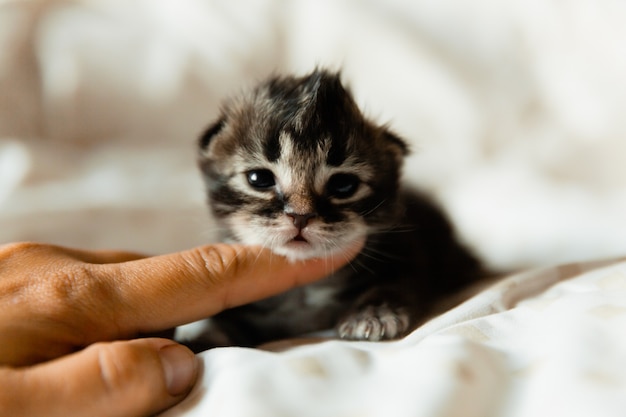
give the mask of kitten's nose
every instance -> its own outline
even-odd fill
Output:
[[[308,223],[310,219],[316,217],[316,213],[308,213],[302,214],[290,212],[286,212],[286,215],[292,218],[294,226],[300,230],[302,230]]]

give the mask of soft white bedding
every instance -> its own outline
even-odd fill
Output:
[[[456,416],[460,417],[623,416],[626,408],[626,300],[626,260],[572,264],[534,270],[508,277],[424,325],[401,341],[384,343],[331,341],[292,348],[279,353],[248,349],[222,348],[204,352],[204,376],[187,400],[163,415],[168,416],[226,416],[230,417],[321,416]]]
[[[626,24],[626,3],[609,0],[482,0],[478,1],[366,0],[77,0],[0,0],[0,242],[35,240],[88,248],[120,248],[152,253],[175,251],[211,241],[214,227],[205,211],[201,183],[195,166],[194,139],[215,115],[220,99],[274,71],[306,71],[319,64],[340,67],[367,114],[389,124],[412,144],[413,155],[406,164],[405,180],[430,190],[451,215],[462,238],[493,267],[531,271],[512,277],[432,321],[402,341],[382,344],[324,342],[275,353],[257,350],[222,349],[204,353],[205,377],[190,399],[168,415],[305,416],[309,415],[462,416],[624,415],[626,392],[624,321],[626,266],[616,260],[603,266],[579,263],[541,270],[536,267],[626,255]]]

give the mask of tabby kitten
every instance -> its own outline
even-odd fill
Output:
[[[458,244],[442,212],[421,195],[399,188],[402,161],[407,152],[407,145],[387,129],[364,118],[348,91],[344,89],[337,74],[316,70],[303,77],[274,77],[256,88],[225,103],[218,121],[201,137],[199,164],[203,174],[213,215],[224,229],[223,240],[263,246],[294,260],[316,257],[340,256],[354,242],[366,238],[365,248],[350,264],[323,280],[262,301],[229,310],[213,317],[204,342],[214,345],[252,346],[269,341],[335,327],[342,338],[374,341],[401,337],[418,324],[434,301],[459,289],[475,279],[479,272],[478,262]]]

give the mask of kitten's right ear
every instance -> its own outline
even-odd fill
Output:
[[[217,121],[212,124],[199,139],[199,145],[200,149],[204,151],[208,149],[208,147],[212,139],[224,128],[225,124],[225,118],[223,117]]]

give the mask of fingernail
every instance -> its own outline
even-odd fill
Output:
[[[163,347],[159,352],[164,372],[167,389],[170,395],[175,396],[182,394],[190,389],[194,382],[197,376],[197,371],[198,365],[196,356],[188,349],[181,345],[174,344]]]

